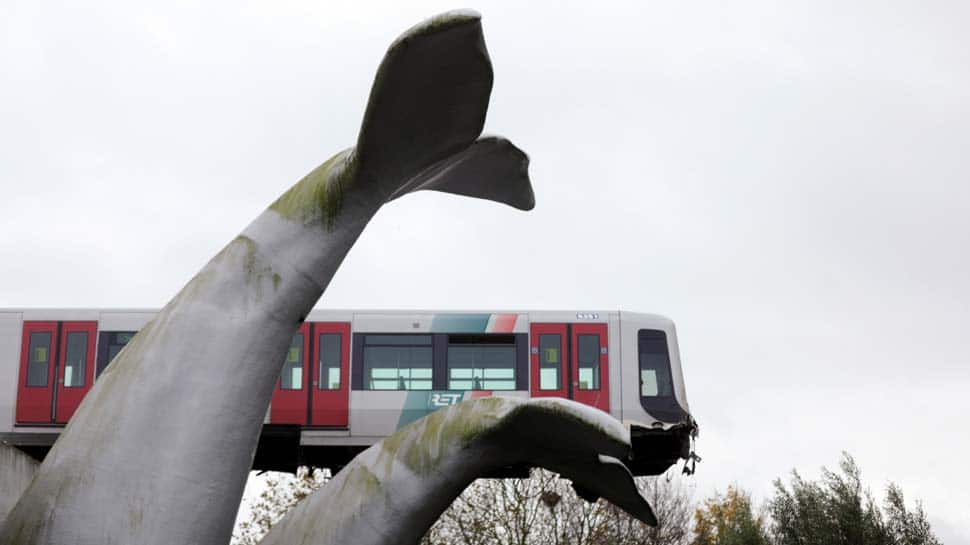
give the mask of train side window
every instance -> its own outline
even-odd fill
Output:
[[[432,373],[433,355],[431,335],[366,335],[364,340],[363,357],[364,388],[368,390],[432,390]]]
[[[516,390],[516,348],[514,335],[450,335],[448,342],[447,368],[448,372],[448,388],[454,390]]]
[[[539,357],[540,367],[539,371],[540,377],[539,390],[557,390],[561,389],[561,378],[560,374],[561,366],[561,334],[539,334]]]
[[[319,335],[319,352],[320,354],[318,388],[322,390],[338,390],[341,386],[341,334],[337,333],[328,333]]]
[[[26,387],[47,387],[48,383],[48,375],[49,363],[51,356],[51,338],[52,336],[50,332],[31,332],[29,343],[29,354]]]
[[[298,332],[294,336],[288,349],[283,369],[280,380],[280,390],[300,390],[303,386],[303,346],[304,348],[303,334]]]
[[[66,352],[64,362],[64,387],[83,387],[85,384],[86,364],[88,341],[88,333],[83,331],[72,331],[67,333]]]
[[[673,397],[673,387],[671,377],[669,354],[666,335],[663,331],[655,330],[640,330],[638,342],[639,346],[640,397]]]
[[[99,333],[98,354],[95,372],[97,377],[102,373],[107,366],[130,341],[137,332],[133,331],[103,331]]]
[[[579,380],[578,389],[583,390],[600,390],[600,336],[595,334],[580,334],[578,337],[578,368]]]

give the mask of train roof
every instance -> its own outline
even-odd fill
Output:
[[[587,321],[605,321],[610,317],[625,319],[635,319],[664,324],[672,325],[673,321],[665,315],[621,310],[612,310],[577,308],[569,309],[449,309],[417,308],[412,309],[350,308],[337,309],[314,308],[306,319],[313,320],[325,317],[347,319],[355,315],[386,315],[469,314],[520,314],[541,315],[545,318],[566,321],[582,320]],[[49,317],[60,319],[89,319],[96,314],[153,314],[159,312],[161,308],[137,307],[12,307],[6,308],[0,307],[0,313],[16,313],[23,314],[25,319],[45,319]]]

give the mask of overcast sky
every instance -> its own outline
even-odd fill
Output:
[[[900,483],[909,500],[922,499],[936,531],[948,545],[970,545],[970,437],[966,431],[970,408],[970,213],[970,5],[964,2],[812,2],[637,2],[606,7],[597,1],[542,7],[478,2],[496,76],[486,131],[507,136],[530,154],[538,207],[528,214],[483,201],[424,193],[393,202],[372,221],[319,304],[320,308],[619,309],[666,314],[678,324],[690,406],[701,426],[698,496],[737,482],[763,500],[775,479],[794,468],[814,479],[821,465],[835,467],[843,449],[853,454],[879,497],[888,481]],[[462,5],[437,2],[326,4],[322,2],[166,2],[152,8],[131,3],[3,1],[0,8],[0,306],[158,307],[164,304],[203,264],[280,193],[333,153],[353,144],[374,72],[387,46],[401,31],[427,16]]]

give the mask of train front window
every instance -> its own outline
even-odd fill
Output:
[[[303,355],[304,343],[303,334],[299,332],[295,334],[287,351],[283,368],[280,380],[280,389],[285,390],[300,390],[303,386]]]
[[[64,379],[63,383],[64,387],[83,387],[85,384],[86,362],[88,343],[88,336],[87,332],[80,331],[72,331],[67,334],[65,361],[64,359]]]
[[[514,390],[516,385],[516,360],[515,339],[514,335],[449,335],[447,367],[448,367],[448,388],[454,390]]]
[[[640,397],[658,397],[673,398],[673,392],[668,345],[665,332],[658,330],[640,330],[638,334],[640,386]]]
[[[46,387],[48,384],[48,375],[49,363],[51,355],[51,332],[32,332],[30,335],[29,348],[29,355],[26,387]]]
[[[561,366],[561,338],[560,334],[539,334],[539,361],[540,365],[539,374],[539,390],[561,390],[561,378],[560,374]]]
[[[431,335],[366,335],[364,340],[363,357],[363,370],[366,390],[432,390],[432,369],[433,355]]]
[[[580,334],[578,337],[578,370],[579,378],[578,389],[583,390],[600,390],[600,336],[595,334]]]
[[[322,390],[336,390],[340,389],[341,377],[340,378],[341,362],[341,334],[321,334],[319,337],[319,349],[320,353],[319,370],[319,377],[318,388]]]

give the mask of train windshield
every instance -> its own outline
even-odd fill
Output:
[[[659,420],[667,422],[678,422],[686,415],[685,411],[681,408],[676,399],[673,386],[669,350],[667,337],[665,331],[659,330],[641,329],[638,333],[638,351],[640,395],[641,404],[650,415]]]
[[[638,335],[640,382],[640,396],[645,397],[673,397],[673,389],[670,371],[669,351],[665,332],[658,330],[640,330]]]

